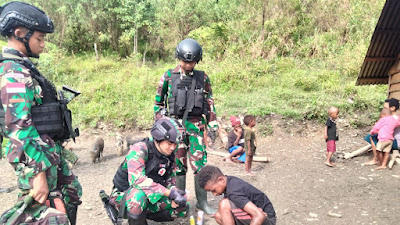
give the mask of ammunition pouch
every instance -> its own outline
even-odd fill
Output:
[[[45,103],[45,104],[33,106],[31,111],[33,123],[36,129],[40,135],[45,134],[49,135],[53,140],[57,140],[62,139],[67,136],[68,132],[66,128],[61,110],[61,107],[59,103]]]
[[[180,74],[174,73],[171,74],[172,82],[172,95],[168,99],[168,104],[169,114],[177,117],[182,119],[187,108],[188,110],[188,118],[199,117],[203,115],[208,115],[207,104],[204,92],[205,83],[204,80],[204,72],[200,71],[194,70],[194,76],[186,76],[181,79]],[[196,79],[194,90],[194,104],[188,104],[190,92],[192,84],[192,79]],[[171,72],[169,70],[169,75]],[[189,106],[194,105],[191,107]]]
[[[33,123],[39,135],[47,134],[51,138],[56,141],[61,141],[65,140],[79,136],[79,131],[77,128],[70,131],[69,127],[72,127],[72,124],[67,124],[72,122],[71,112],[66,106],[64,111],[62,105],[58,102],[54,102],[52,103],[45,103],[41,105],[36,105],[31,108],[32,117]],[[1,135],[7,137],[5,133],[5,112],[1,105],[0,108],[0,129]]]

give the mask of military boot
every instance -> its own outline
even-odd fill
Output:
[[[67,215],[71,225],[76,225],[77,216],[77,212],[78,206],[76,205],[69,204],[67,210]]]
[[[181,190],[185,191],[186,187],[186,175],[180,175],[176,176],[176,185],[179,190]]]
[[[207,201],[207,193],[203,188],[202,189],[198,183],[197,177],[195,177],[195,192],[197,200],[196,207],[197,208],[202,210],[208,215],[212,215],[216,213],[217,211],[217,210],[210,207]]]
[[[128,224],[131,225],[147,225],[146,215],[148,215],[144,212],[139,215],[133,215],[127,212],[128,220]]]

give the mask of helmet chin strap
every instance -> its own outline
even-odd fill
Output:
[[[23,43],[26,49],[28,57],[39,58],[39,55],[33,54],[30,48],[29,44],[29,40],[33,34],[34,32],[33,30],[29,30],[25,36],[26,37],[20,37],[14,34],[14,38],[19,41]]]

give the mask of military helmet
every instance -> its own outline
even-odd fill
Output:
[[[150,133],[154,140],[159,141],[167,140],[173,143],[178,143],[182,141],[183,137],[184,130],[182,125],[176,120],[168,117],[162,117],[155,122],[152,128]]]
[[[179,43],[176,49],[175,56],[175,57],[179,59],[187,62],[191,62],[195,61],[197,64],[201,59],[202,61],[202,48],[198,42],[192,39],[185,39]]]
[[[36,7],[32,5],[22,2],[13,1],[8,3],[4,5],[0,8],[0,33],[2,36],[6,36],[13,32],[15,28],[20,27],[25,27],[32,31],[39,31],[45,33],[54,33],[54,27],[53,23],[47,15],[43,11]]]

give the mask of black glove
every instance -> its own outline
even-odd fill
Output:
[[[177,189],[171,189],[169,196],[169,199],[173,200],[176,203],[181,207],[183,207],[185,206],[187,201],[187,197],[183,196],[185,195],[180,194],[185,192]]]

